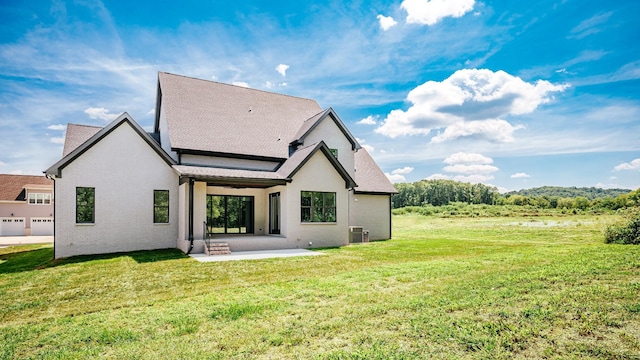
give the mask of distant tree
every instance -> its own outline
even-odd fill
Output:
[[[590,205],[590,201],[586,197],[578,196],[573,201],[573,207],[580,210],[584,210],[588,209]]]
[[[530,205],[530,198],[526,196],[515,194],[517,195],[510,195],[507,201],[508,204],[522,206],[526,205]]]
[[[557,208],[562,209],[572,209],[574,206],[574,199],[570,198],[559,198]]]
[[[534,199],[535,203],[536,206],[540,208],[547,209],[552,207],[550,201],[546,195],[542,196],[539,196]]]

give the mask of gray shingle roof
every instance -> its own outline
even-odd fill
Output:
[[[355,180],[358,185],[355,189],[355,193],[397,193],[397,191],[367,151],[363,147],[355,153],[355,166],[356,170],[355,175]]]
[[[293,141],[304,121],[323,111],[315,100],[301,98],[285,95],[160,72],[159,77],[159,100],[166,116],[171,148],[210,152],[227,153],[284,159],[288,158],[288,144]],[[160,114],[156,114],[156,129]]]
[[[65,140],[63,150],[63,157],[67,155],[94,135],[103,128],[102,127],[83,125],[72,124],[68,124],[66,130]]]

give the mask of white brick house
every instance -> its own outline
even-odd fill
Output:
[[[146,133],[126,112],[104,128],[68,124],[62,159],[44,172],[55,181],[56,202],[55,257],[176,247],[186,252],[203,252],[204,238],[225,239],[232,251],[243,250],[340,246],[349,244],[349,226],[360,226],[369,231],[371,240],[389,239],[391,235],[391,195],[397,191],[332,109],[322,110],[315,101],[160,72],[158,79],[156,116],[153,134]]]

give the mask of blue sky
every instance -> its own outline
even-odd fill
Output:
[[[392,180],[403,182],[440,178],[491,184],[504,191],[547,185],[617,187],[632,189],[640,187],[640,36],[640,1],[543,0],[534,2],[455,0],[355,1],[351,2],[259,1],[189,1],[161,3],[154,1],[5,1],[0,4],[0,127],[0,173],[39,174],[60,157],[66,123],[104,125],[125,110],[147,129],[152,128],[158,70],[314,99],[324,108],[333,107]]]

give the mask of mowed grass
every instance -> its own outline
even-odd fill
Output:
[[[325,256],[214,263],[199,263],[174,250],[156,251],[70,259],[58,262],[51,261],[52,248],[35,246],[0,249],[0,359],[66,359],[89,358],[156,359],[251,359],[310,358],[314,359],[535,358],[583,358],[638,359],[640,355],[640,246],[604,245],[602,227],[618,219],[614,216],[577,216],[550,218],[464,218],[448,219],[410,215],[393,216],[395,240],[324,250]]]

